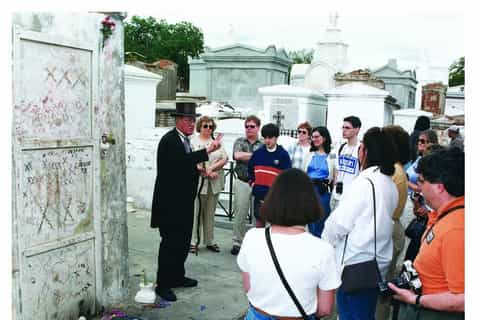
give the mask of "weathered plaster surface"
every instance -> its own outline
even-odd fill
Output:
[[[105,133],[112,136],[115,140],[115,144],[110,145],[102,162],[101,184],[102,200],[101,206],[102,218],[101,216],[103,251],[102,256],[103,270],[104,300],[107,305],[118,302],[127,295],[128,283],[128,247],[126,205],[126,172],[124,103],[123,50],[123,26],[120,20],[115,19],[116,26],[115,31],[105,42],[100,56],[99,91],[99,103],[95,109],[95,118],[98,119],[97,128],[99,136]]]
[[[56,39],[73,43],[88,44],[94,51],[23,40],[14,49],[14,71],[13,168],[13,262],[14,318],[30,318],[33,313],[40,319],[78,319],[79,311],[95,304],[97,308],[118,303],[127,295],[128,261],[126,214],[124,107],[123,76],[123,26],[120,19],[115,18],[116,27],[112,35],[104,42],[100,29],[104,14],[91,14],[17,13],[12,16],[15,31],[35,31]],[[103,133],[109,134],[115,141],[105,153],[105,160],[100,160],[100,140]]]

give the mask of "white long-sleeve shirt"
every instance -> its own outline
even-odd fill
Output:
[[[322,237],[335,247],[338,269],[341,274],[344,265],[349,265],[370,260],[374,257],[374,219],[372,186],[366,177],[370,178],[375,185],[376,207],[376,250],[377,260],[382,276],[385,277],[391,260],[393,251],[392,234],[393,226],[392,215],[398,201],[398,191],[391,177],[381,173],[377,165],[364,170],[352,182],[350,186],[345,192],[338,206],[330,215],[326,221]],[[342,257],[344,250],[346,234],[349,234],[343,262]]]

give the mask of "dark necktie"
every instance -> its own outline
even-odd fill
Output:
[[[185,136],[184,140],[183,141],[184,147],[187,154],[191,152],[190,141],[189,143],[189,138]]]

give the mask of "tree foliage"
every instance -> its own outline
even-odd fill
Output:
[[[452,64],[449,68],[449,86],[465,85],[464,73],[465,61],[465,57],[461,57],[453,63]]]
[[[137,16],[133,16],[130,22],[125,22],[125,54],[132,52],[145,56],[143,62],[150,63],[163,59],[168,59],[173,61],[178,65],[177,74],[179,80],[182,88],[188,89],[189,72],[188,63],[188,56],[196,58],[203,52],[204,44],[204,39],[202,31],[197,27],[191,23],[182,21],[175,24],[169,24],[163,19],[157,20],[150,16],[146,18]]]
[[[308,64],[312,63],[314,50],[312,49],[300,49],[302,50],[290,51],[289,53],[289,57],[293,60],[293,64]]]
[[[292,64],[289,65],[288,72],[288,81],[290,84],[290,78],[292,66],[294,64],[308,64],[312,63],[314,50],[312,49],[303,49],[299,50],[289,51],[288,55],[292,60]]]

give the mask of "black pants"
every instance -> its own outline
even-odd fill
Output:
[[[157,286],[161,288],[170,288],[176,286],[181,283],[185,274],[185,269],[184,264],[187,258],[191,240],[192,228],[192,224],[182,226],[178,226],[174,228],[160,228],[160,235],[162,239],[160,244],[158,258],[157,281]]]

